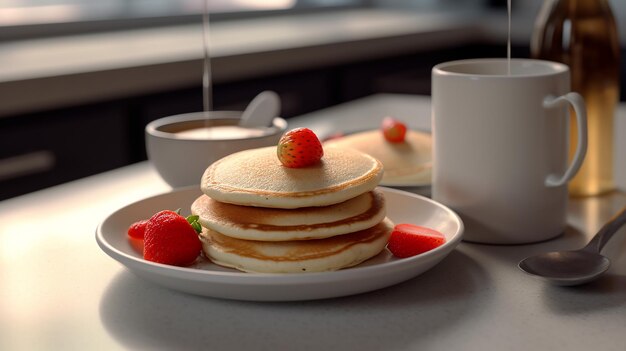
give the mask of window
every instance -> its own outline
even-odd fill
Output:
[[[203,12],[205,0],[108,0],[104,1],[84,0],[3,0],[0,6],[0,26],[16,26],[111,20],[134,19],[156,17],[169,17],[197,15]],[[272,11],[282,11],[343,6],[350,5],[356,5],[366,2],[362,0],[206,0],[209,7],[209,12],[213,15],[241,13],[256,13]]]

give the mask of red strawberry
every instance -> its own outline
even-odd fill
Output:
[[[323,155],[323,149],[321,143],[315,134],[309,128],[298,128],[287,132],[280,138],[277,148],[277,156],[283,165],[290,168],[300,168],[315,164],[320,160]]]
[[[195,261],[201,250],[201,243],[198,236],[200,230],[200,226],[197,221],[199,216],[190,216],[186,218],[173,211],[165,210],[157,213],[150,218],[146,226],[144,238],[144,259],[155,262],[180,266],[184,266],[189,265]]]
[[[128,228],[128,232],[127,232],[129,236],[135,239],[142,239],[144,238],[145,228],[147,224],[148,220],[141,220],[139,221],[134,223]]]
[[[391,251],[394,256],[401,258],[414,256],[431,250],[445,243],[445,238],[443,234],[437,231],[432,229],[411,224],[399,224],[395,226],[388,243],[387,248]]]
[[[387,141],[394,143],[399,143],[404,141],[407,129],[406,125],[399,121],[391,117],[385,117],[382,122],[381,127],[384,136]]]

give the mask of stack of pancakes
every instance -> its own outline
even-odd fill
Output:
[[[383,164],[385,171],[381,183],[390,186],[414,186],[430,184],[432,175],[432,136],[427,133],[411,130],[407,131],[404,142],[392,143],[385,140],[383,133],[379,130],[370,130],[352,134],[325,142],[324,147],[330,146],[355,149],[373,156]]]
[[[394,225],[386,217],[384,195],[376,188],[383,174],[382,164],[371,156],[352,149],[326,148],[324,156],[318,164],[303,168],[287,168],[277,159],[275,146],[243,151],[228,156],[212,164],[202,176],[201,187],[204,194],[193,202],[191,212],[198,216],[203,229],[201,236],[204,254],[215,263],[248,272],[284,273],[330,271],[356,265],[378,254],[384,249]]]

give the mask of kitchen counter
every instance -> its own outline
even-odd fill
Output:
[[[547,251],[580,247],[613,214],[626,204],[626,194],[618,191],[604,196],[570,200],[568,211],[568,228],[562,236],[549,241],[527,245],[503,246],[462,243],[440,263],[422,275],[395,286],[359,295],[325,300],[277,303],[246,302],[199,297],[162,288],[136,277],[99,249],[94,238],[94,228],[111,212],[134,201],[170,190],[149,163],[144,162],[0,202],[0,350],[134,349],[303,350],[569,350],[622,350],[626,340],[626,230],[622,229],[606,246],[604,253],[613,263],[608,273],[597,281],[584,286],[569,288],[549,286],[522,273],[516,266],[518,261],[529,255]],[[429,129],[429,99],[425,96],[377,95],[295,118],[291,126],[308,125],[321,131],[331,120],[336,129],[349,130],[357,119],[364,126],[376,126],[381,113],[406,116],[416,128]]]

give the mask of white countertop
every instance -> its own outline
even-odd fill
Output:
[[[101,251],[95,243],[94,229],[109,213],[131,202],[169,190],[150,165],[145,162],[0,202],[0,350],[136,349],[301,350],[569,350],[622,350],[626,340],[626,229],[617,234],[603,251],[613,262],[607,275],[592,284],[575,288],[561,288],[546,285],[527,276],[516,268],[517,261],[529,255],[558,248],[575,248],[582,245],[613,213],[626,204],[626,194],[620,193],[570,201],[567,232],[557,239],[532,245],[503,246],[462,243],[442,262],[422,275],[396,286],[356,296],[316,301],[280,303],[257,303],[204,298],[171,291],[139,279]],[[359,120],[361,124],[377,124],[381,112],[414,117],[414,125],[428,127],[428,98],[412,96],[377,95],[293,120],[293,124],[322,125],[332,118],[337,129],[352,129],[351,121]]]

